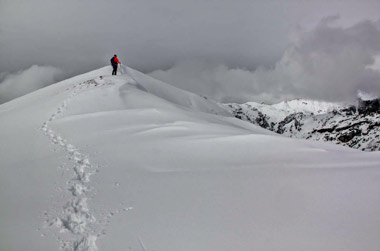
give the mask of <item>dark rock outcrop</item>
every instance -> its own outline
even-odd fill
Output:
[[[358,112],[359,114],[368,115],[372,113],[380,113],[380,99],[367,100],[363,100],[359,99],[358,102]]]

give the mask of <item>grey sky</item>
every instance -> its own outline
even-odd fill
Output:
[[[179,60],[201,58],[226,63],[231,66],[246,67],[250,69],[263,64],[267,65],[273,63],[280,57],[288,45],[291,32],[299,25],[307,27],[314,25],[325,16],[339,14],[344,22],[353,22],[366,18],[374,19],[380,17],[380,1],[372,0],[288,0],[284,1],[270,0],[156,0],[113,0],[109,1],[93,0],[70,0],[60,1],[38,0],[0,0],[0,44],[0,70],[5,71],[13,71],[27,68],[33,64],[49,65],[80,71],[107,64],[111,55],[116,52],[130,65],[146,71],[169,66]]]
[[[209,61],[225,65],[253,70],[260,66],[273,67],[292,43],[294,33],[299,29],[310,29],[316,26],[323,17],[334,15],[340,15],[339,25],[349,26],[365,19],[376,20],[380,19],[380,1],[376,0],[162,0],[112,0],[108,1],[94,0],[70,0],[60,1],[38,0],[0,0],[0,72],[13,72],[26,69],[34,65],[51,66],[59,68],[68,76],[83,72],[108,64],[111,56],[116,52],[125,64],[146,72],[159,69],[167,69],[176,63],[186,60],[194,60]]]
[[[347,27],[336,26],[339,17],[329,17],[324,19],[314,28],[309,31],[299,33],[293,44],[288,47],[281,58],[277,61],[273,67],[259,67],[253,71],[242,69],[232,68],[222,64],[197,61],[184,61],[176,64],[168,70],[157,70],[151,73],[153,77],[196,93],[207,96],[222,102],[244,102],[251,101],[272,103],[297,98],[303,98],[354,103],[359,92],[369,93],[373,96],[380,97],[380,22],[362,21]]]

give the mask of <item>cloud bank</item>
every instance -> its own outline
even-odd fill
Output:
[[[25,70],[19,71],[15,73],[0,73],[0,104],[34,91],[41,88],[54,83],[58,81],[62,76],[62,72],[60,69],[50,66],[40,66],[34,65],[29,68]]]
[[[124,64],[145,72],[161,69],[166,69],[177,61],[192,59],[210,60],[225,64],[231,67],[245,67],[251,71],[260,65],[267,66],[273,65],[282,55],[290,42],[289,34],[296,26],[314,27],[322,17],[337,14],[342,15],[341,24],[349,25],[365,18],[376,20],[380,17],[380,0],[296,0],[276,1],[254,0],[159,0],[109,0],[72,0],[58,1],[36,0],[0,0],[0,72],[13,72],[27,68],[33,65],[53,65],[59,67],[72,76],[109,64],[110,57],[116,53]]]
[[[177,86],[214,99],[221,102],[240,102],[253,101],[273,103],[286,99],[291,99],[300,97],[320,100],[344,102],[351,102],[355,100],[359,91],[369,93],[376,96],[380,96],[380,74],[378,60],[380,53],[380,21],[363,21],[347,27],[336,26],[337,17],[326,17],[315,28],[308,31],[299,31],[293,44],[287,48],[281,59],[277,61],[272,68],[260,67],[253,71],[236,68],[230,68],[222,64],[215,64],[207,62],[191,61],[180,62],[174,65],[171,69],[155,71],[149,74],[154,77]]]

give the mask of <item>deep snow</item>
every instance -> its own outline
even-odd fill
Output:
[[[0,250],[134,250],[176,250],[293,250],[378,250],[380,246],[380,154],[362,152],[333,145],[283,137],[233,117],[219,105],[202,97],[173,87],[129,68],[123,68],[124,75],[110,76],[110,66],[98,70],[69,79],[4,104],[0,106],[0,202]]]

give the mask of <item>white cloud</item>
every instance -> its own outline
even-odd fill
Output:
[[[62,71],[60,69],[50,66],[40,66],[35,65],[25,70],[19,71],[15,73],[0,73],[0,104],[34,91],[41,88],[54,83],[62,75]]]
[[[380,72],[380,54],[375,56],[374,57],[374,62],[371,64],[366,66],[368,70],[369,69],[375,70]]]
[[[357,95],[359,99],[364,100],[372,100],[374,99],[379,97],[373,95],[373,94],[366,93],[361,91],[362,90],[359,90]]]
[[[311,31],[299,33],[296,42],[287,49],[280,60],[271,69],[265,68],[257,68],[254,72],[242,69],[232,69],[223,65],[192,61],[178,63],[165,72],[161,70],[152,72],[152,76],[177,86],[215,99],[224,102],[228,101],[241,102],[247,101],[276,102],[281,100],[300,97],[332,101],[353,101],[357,96],[358,90],[380,97],[380,71],[369,66],[376,64],[375,59],[380,51],[380,22],[364,21],[345,28],[337,26],[334,22],[338,17],[330,17],[324,19]]]

